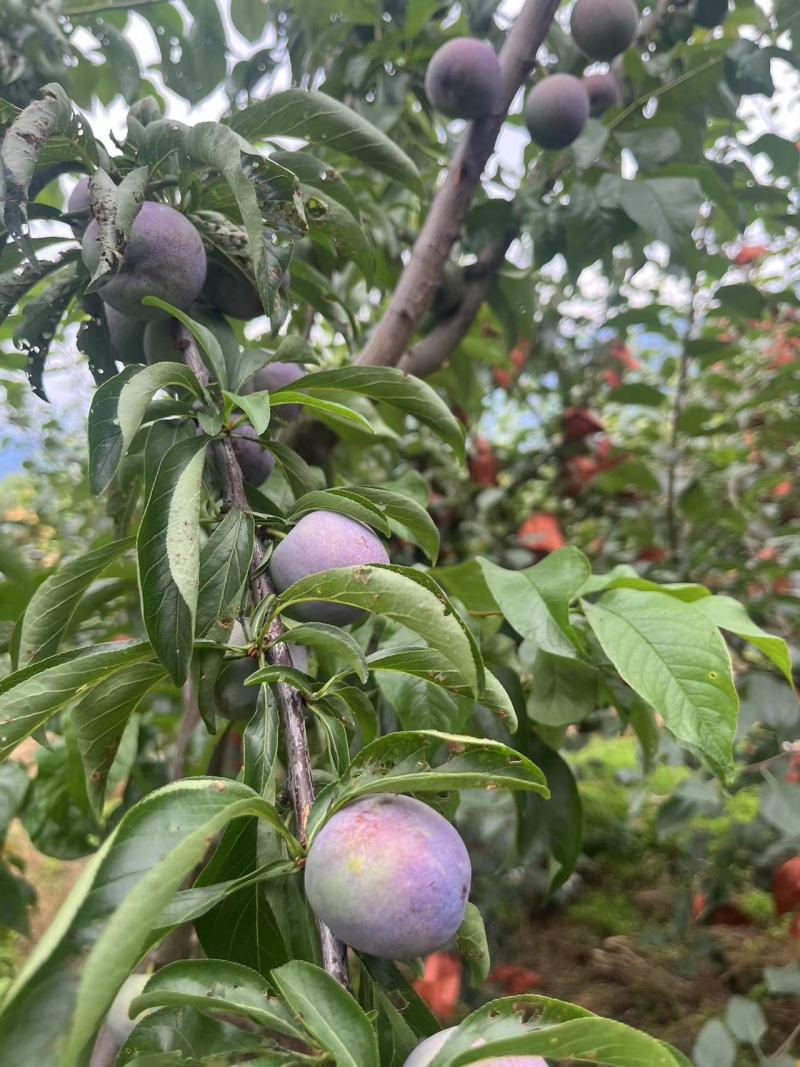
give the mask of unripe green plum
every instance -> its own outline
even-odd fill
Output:
[[[305,368],[301,364],[278,361],[273,361],[254,374],[245,388],[246,393],[265,391],[272,393],[282,388],[290,386],[306,374]],[[289,421],[297,418],[302,414],[303,406],[299,404],[278,405],[275,409],[275,413],[283,419]]]
[[[533,141],[544,149],[562,149],[573,143],[581,133],[589,117],[589,98],[586,89],[580,79],[567,74],[554,74],[545,78],[534,86],[525,103],[524,113],[525,121]]]
[[[335,813],[312,842],[305,869],[306,898],[317,916],[347,945],[376,957],[391,959],[406,959],[429,954],[445,945],[456,933],[464,917],[472,874],[467,850],[456,830],[436,811],[417,800],[404,796],[380,795],[361,800]]]
[[[728,14],[729,8],[728,0],[698,0],[693,15],[695,25],[705,28],[713,28],[722,24]]]
[[[116,310],[109,305],[105,305],[104,312],[114,357],[125,364],[145,363],[144,346],[144,336],[147,323],[140,319],[134,319]]]
[[[157,308],[144,306],[141,302],[145,296],[156,296],[185,311],[199,296],[206,277],[206,253],[199,233],[184,215],[167,205],[148,201],[143,204],[134,221],[127,250],[120,271],[108,277],[99,290],[99,295],[114,308],[134,318],[149,319],[167,318],[167,313]],[[91,275],[95,274],[100,261],[99,227],[93,218],[87,227],[82,244],[83,260]]]
[[[440,47],[428,63],[425,79],[425,90],[432,107],[449,117],[476,120],[491,114],[499,105],[502,92],[502,77],[497,56],[492,46],[473,38],[462,37],[450,40]]]
[[[304,516],[274,550],[270,562],[270,572],[278,592],[282,592],[301,579],[328,569],[390,563],[382,541],[372,530],[353,519],[331,511],[316,511]],[[352,606],[314,601],[293,604],[288,610],[291,615],[305,621],[315,621],[341,625],[352,623],[363,617],[363,612]]]
[[[272,453],[263,446],[254,428],[247,423],[235,429],[230,437],[234,453],[241,469],[244,480],[257,488],[262,485],[273,471],[275,464],[275,459]]]
[[[144,332],[143,344],[145,361],[149,364],[164,362],[184,362],[184,350],[178,346],[181,324],[177,319],[170,317],[147,322]],[[190,317],[208,328],[215,335],[225,356],[232,357],[238,352],[238,342],[232,328],[223,316],[201,307],[193,306],[186,311]]]
[[[621,102],[620,88],[617,79],[613,73],[609,72],[600,74],[588,75],[582,79],[589,98],[590,108],[590,114],[594,117],[599,117],[607,111],[619,106]]]
[[[635,39],[639,21],[638,10],[633,0],[576,0],[571,15],[570,27],[573,39],[582,52],[589,57],[597,60],[610,61],[627,50]]]
[[[458,1027],[450,1027],[426,1039],[413,1050],[403,1067],[428,1067],[436,1055],[444,1046],[449,1037],[456,1031]],[[538,1056],[500,1056],[475,1062],[471,1067],[547,1067],[546,1061]],[[474,1047],[480,1047],[477,1043]]]

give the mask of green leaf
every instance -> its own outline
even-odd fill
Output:
[[[417,193],[421,192],[420,178],[415,164],[393,141],[340,101],[319,92],[309,92],[299,89],[290,89],[284,92],[272,94],[264,100],[235,114],[228,122],[235,131],[249,140],[285,136],[300,138],[350,156],[369,166],[386,174],[403,185],[410,185]]]
[[[406,495],[379,487],[371,486],[353,485],[352,490],[365,497],[383,510],[388,519],[391,530],[395,535],[420,547],[431,562],[435,563],[439,549],[439,531],[426,509]]]
[[[270,421],[270,393],[265,390],[245,395],[229,392],[223,389],[223,394],[234,406],[239,408],[247,417],[259,437],[266,431]]]
[[[434,731],[416,731],[390,734],[373,741],[357,754],[345,775],[322,792],[313,808],[308,827],[310,840],[324,820],[357,797],[376,793],[437,792],[453,789],[478,788],[499,788],[535,791],[547,797],[548,792],[542,772],[529,759],[500,742]],[[446,755],[442,762],[434,764],[432,759],[446,748]]]
[[[275,997],[266,979],[257,972],[240,964],[218,959],[181,960],[164,967],[151,976],[142,992],[131,1004],[130,1013],[133,1017],[152,1007],[193,1007],[202,1012],[219,1012],[249,1020],[268,1030],[288,1036],[300,1041],[306,1040],[306,1034],[282,1002]]]
[[[224,353],[219,340],[212,330],[200,322],[196,321],[183,311],[156,296],[145,296],[142,301],[144,305],[158,308],[166,312],[188,329],[197,342],[201,357],[215,380],[224,388],[228,386],[227,368]]]
[[[213,623],[235,610],[239,603],[247,578],[254,551],[255,537],[255,527],[252,515],[232,507],[215,529],[200,550],[197,614],[195,628],[198,635],[204,634]]]
[[[726,80],[733,92],[742,95],[762,94],[771,97],[776,89],[771,74],[771,56],[769,48],[760,48],[755,42],[741,37],[726,52],[724,58],[724,71]]]
[[[200,918],[229,898],[237,897],[238,910],[237,915],[241,917],[244,910],[241,906],[242,900],[242,891],[271,880],[299,874],[299,866],[292,860],[280,860],[265,864],[241,877],[206,885],[197,885],[177,893],[156,919],[155,927],[159,932]]]
[[[76,705],[72,715],[76,730],[78,746],[85,773],[87,794],[93,810],[100,817],[105,801],[106,783],[130,716],[152,687],[165,677],[163,668],[158,664],[144,662],[131,664],[124,669],[100,680]]]
[[[480,987],[488,976],[491,966],[490,954],[482,915],[474,903],[468,902],[465,916],[455,938],[458,950],[466,962],[470,983],[474,987]]]
[[[119,271],[124,259],[134,221],[144,200],[149,174],[149,167],[139,167],[129,172],[118,186],[103,169],[99,169],[89,177],[89,186],[92,202],[92,215],[98,225],[99,263],[85,291],[92,293],[102,286],[108,275]]]
[[[266,445],[274,455],[284,474],[294,494],[300,496],[305,493],[321,489],[325,483],[324,476],[318,468],[312,467],[295,451],[284,443],[270,439]]]
[[[162,458],[143,514],[137,541],[140,595],[143,621],[153,648],[174,682],[181,685],[185,680],[192,652],[199,585],[199,516],[202,476],[207,438],[192,438],[175,444]]]
[[[23,667],[34,661],[45,659],[56,652],[83,595],[93,580],[101,574],[109,564],[134,545],[133,539],[125,539],[101,546],[65,564],[39,586],[30,601],[21,620],[17,659],[18,665]]]
[[[653,239],[661,240],[674,252],[680,252],[688,242],[692,230],[697,223],[700,209],[704,200],[703,190],[696,178],[665,177],[648,179],[620,180],[618,187],[619,203],[628,217]]]
[[[302,379],[290,387],[277,390],[271,394],[271,401],[273,408],[282,405],[300,405],[313,411],[319,411],[336,419],[356,424],[363,430],[371,434],[375,433],[374,427],[363,415],[344,404],[322,397],[315,396],[299,391],[303,384]]]
[[[478,558],[478,562],[489,590],[509,623],[521,636],[533,642],[538,649],[568,659],[577,659],[576,648],[554,615],[550,605],[555,606],[552,596],[549,604],[535,584],[535,567],[524,571],[512,571],[504,569],[483,558]],[[575,583],[571,578],[569,588]]]
[[[424,638],[433,648],[438,649],[459,672],[463,683],[476,692],[482,688],[483,667],[471,634],[443,592],[430,578],[416,570],[394,566],[367,565],[350,568],[340,568],[313,574],[297,582],[278,597],[278,610],[282,611],[296,603],[312,600],[320,600],[352,606],[393,619]]]
[[[100,493],[109,485],[120,462],[126,453],[142,423],[148,408],[156,392],[169,385],[185,388],[198,399],[202,398],[202,391],[192,371],[181,363],[159,363],[149,367],[133,366],[127,367],[119,374],[102,385],[95,393],[90,407],[88,425],[90,460],[90,479],[93,492]]]
[[[500,610],[489,589],[479,563],[475,560],[470,560],[448,567],[436,567],[429,572],[448,592],[451,596],[461,601],[469,612],[476,614],[500,614]]]
[[[589,664],[539,651],[536,656],[533,668],[533,684],[527,703],[528,716],[535,722],[550,726],[563,726],[579,722],[594,710],[597,700],[597,671]]]
[[[754,1001],[742,996],[734,996],[729,1000],[726,1008],[725,1019],[726,1025],[737,1040],[757,1047],[767,1029],[767,1023],[759,1004]]]
[[[355,1000],[331,975],[312,964],[299,960],[293,960],[272,972],[271,978],[282,996],[322,1048],[334,1058],[337,1067],[379,1067],[377,1038],[369,1019]]]
[[[752,284],[741,283],[721,286],[717,289],[714,295],[724,309],[738,318],[751,319],[761,319],[765,313],[767,305],[766,297]]]
[[[697,601],[697,608],[720,628],[736,634],[748,641],[760,650],[783,674],[790,686],[794,687],[791,658],[787,644],[784,639],[768,633],[750,619],[744,607],[733,598],[722,595],[715,595]]]
[[[652,386],[645,383],[629,383],[609,392],[608,401],[615,403],[657,407],[665,403],[667,398],[664,393]]]
[[[492,1001],[468,1017],[430,1062],[429,1067],[459,1067],[498,1057],[543,1055],[556,1061],[564,1060],[607,1065],[611,1067],[692,1067],[684,1055],[666,1044],[621,1023],[594,1015],[573,1005],[529,994]],[[527,1021],[523,1021],[522,1009],[527,1009]]]
[[[286,1059],[263,1059],[259,1054],[270,1057],[270,1044],[260,1035],[225,1021],[203,1014],[191,1007],[158,1009],[143,1018],[125,1040],[114,1067],[227,1067],[241,1061],[242,1055],[247,1055],[250,1067],[276,1067],[287,1063]]]
[[[696,1067],[734,1067],[737,1054],[736,1045],[730,1033],[721,1021],[717,1019],[712,1019],[705,1023],[699,1034],[692,1051],[693,1061]]]
[[[323,623],[309,623],[296,626],[286,632],[284,636],[263,646],[264,651],[278,642],[284,640],[290,643],[316,648],[334,655],[341,659],[351,667],[361,682],[366,682],[368,675],[367,663],[361,647],[348,632],[339,627]]]
[[[382,510],[357,492],[350,489],[338,489],[334,488],[306,493],[297,500],[287,516],[288,521],[295,522],[305,515],[320,510],[329,510],[349,517],[378,530],[387,537],[391,535],[391,530]]]
[[[464,429],[435,391],[421,380],[395,368],[349,366],[331,370],[315,372],[294,383],[294,390],[316,394],[332,391],[355,392],[408,413],[430,428],[450,446],[459,458],[464,457]]]
[[[96,645],[87,650],[76,650],[60,654],[35,663],[8,676],[0,682],[0,760],[5,759],[21,741],[43,726],[55,714],[105,677],[150,656],[151,652],[146,642],[129,642]]]
[[[732,749],[738,713],[738,703],[729,653],[716,627],[695,605],[658,593],[619,589],[604,594],[595,605],[583,602],[585,614],[604,651],[625,681],[664,718],[665,723],[678,740],[700,753],[716,773],[725,779],[732,771]]]

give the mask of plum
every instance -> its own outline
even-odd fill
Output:
[[[388,564],[389,558],[383,543],[373,531],[352,518],[331,511],[317,511],[305,515],[275,549],[270,562],[270,571],[278,592],[282,592],[301,579],[328,569],[369,564]],[[343,625],[355,622],[364,616],[362,610],[346,605],[311,601],[292,605],[288,612],[299,619]]]
[[[250,279],[232,266],[217,259],[209,259],[205,286],[203,292],[203,300],[225,315],[241,320],[249,320],[265,314],[259,294]]]
[[[725,19],[729,10],[728,0],[697,0],[693,18],[696,25],[705,28],[713,28],[721,24]]]
[[[587,91],[581,80],[569,74],[554,74],[545,78],[534,86],[527,98],[524,109],[525,121],[533,141],[541,147],[547,149],[562,149],[573,143],[582,131],[589,116],[590,103]]]
[[[306,374],[304,367],[296,363],[277,361],[268,364],[252,376],[245,389],[246,393],[263,391],[274,392],[281,388],[290,386]],[[275,412],[283,419],[288,421],[298,418],[302,413],[304,407],[300,404],[287,404],[276,407]]]
[[[425,90],[432,107],[449,117],[473,120],[485,117],[499,107],[502,93],[502,76],[497,56],[491,46],[474,38],[460,37],[448,41],[438,49],[429,62],[425,78]]]
[[[571,15],[570,27],[573,39],[583,53],[593,59],[609,61],[627,50],[635,39],[639,21],[638,10],[633,0],[576,0]]]
[[[133,223],[129,244],[120,271],[108,277],[98,290],[103,299],[117,310],[134,318],[149,319],[167,318],[167,313],[157,308],[142,306],[141,299],[149,295],[156,296],[183,310],[189,307],[199,296],[206,277],[206,253],[199,233],[186,217],[168,205],[148,201],[143,204]],[[83,260],[90,274],[94,274],[100,262],[99,229],[96,220],[91,219],[82,242]]]
[[[114,358],[126,364],[136,364],[145,362],[144,349],[144,334],[147,323],[140,319],[134,319],[116,310],[109,305],[105,305],[105,318]]]
[[[232,434],[231,441],[234,453],[241,469],[244,480],[254,486],[259,487],[268,478],[275,466],[274,455],[263,447],[254,428],[248,424],[243,424],[235,429]]]
[[[82,216],[81,220],[70,224],[72,230],[76,237],[82,237],[91,217],[90,206],[89,178],[85,176],[77,181],[69,196],[66,209],[69,213]]]
[[[464,917],[472,874],[467,850],[454,827],[438,813],[415,798],[381,794],[361,800],[335,813],[312,842],[305,869],[306,898],[317,916],[345,943],[372,956],[390,959],[406,959],[429,954],[447,943],[456,933]]]
[[[181,324],[177,319],[171,318],[153,320],[145,324],[143,343],[145,361],[150,364],[161,362],[184,362],[184,351],[178,345]],[[224,317],[210,310],[196,306],[191,306],[186,313],[194,320],[207,327],[215,336],[229,364],[236,359],[238,352],[238,342],[232,328]]]
[[[607,111],[620,105],[621,97],[619,83],[612,72],[584,76],[582,80],[589,98],[590,114],[594,117],[599,117]]]
[[[428,1067],[434,1057],[444,1046],[449,1037],[456,1031],[458,1027],[450,1027],[433,1035],[425,1040],[413,1050],[403,1067]],[[511,1056],[494,1057],[474,1063],[471,1067],[547,1067],[546,1061],[538,1056]]]

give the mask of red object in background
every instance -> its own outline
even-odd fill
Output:
[[[692,916],[693,920],[698,921],[703,918],[706,908],[707,901],[705,895],[701,893],[696,893],[693,898],[692,905]]]
[[[600,417],[586,408],[579,407],[565,409],[562,416],[562,422],[565,439],[570,442],[581,440],[598,433],[603,432],[604,426]]]
[[[466,410],[459,405],[453,406],[453,414],[465,428],[469,428],[469,416]]]
[[[800,752],[796,752],[791,755],[790,764],[785,777],[785,781],[795,784],[800,784]]]
[[[506,964],[496,968],[488,975],[488,981],[501,988],[506,995],[513,996],[529,993],[542,985],[543,979],[540,974],[522,966],[513,964]]]
[[[790,859],[777,868],[773,876],[772,890],[776,908],[778,914],[783,915],[800,908],[800,855]]]
[[[756,245],[742,248],[734,259],[735,266],[746,266],[763,258],[770,253],[770,249],[766,246]]]
[[[641,364],[631,353],[627,345],[619,342],[615,342],[610,347],[609,351],[610,355],[629,370],[637,370],[641,369]]]
[[[645,562],[660,563],[667,559],[667,551],[662,547],[652,545],[643,548],[637,557],[638,561]]]
[[[611,391],[621,387],[623,383],[622,377],[615,370],[607,369],[604,373],[606,383]]]
[[[413,982],[413,988],[441,1021],[447,1022],[453,1019],[460,997],[462,981],[462,965],[459,958],[444,952],[435,952],[425,959],[423,977]]]
[[[797,940],[800,940],[800,911],[793,918],[790,924],[789,930],[788,932],[790,937]]]
[[[508,371],[501,368],[495,368],[493,372],[495,383],[501,388],[508,390],[513,383],[513,375]]]
[[[475,452],[468,458],[468,467],[471,479],[474,484],[489,487],[496,485],[500,467],[499,460],[495,454],[491,443],[488,439],[481,437],[476,437],[474,442]]]
[[[517,372],[521,371],[527,362],[531,348],[531,341],[522,337],[517,343],[510,353],[510,362]]]
[[[533,514],[523,522],[517,533],[517,541],[524,547],[534,551],[546,554],[563,547],[566,543],[557,518],[553,514],[541,512]]]
[[[696,893],[693,898],[692,907],[692,918],[696,921],[704,920],[712,925],[738,926],[751,925],[751,920],[736,904],[725,904],[714,907],[709,913],[707,909],[707,899],[703,893]]]
[[[777,484],[774,488],[772,493],[773,497],[779,498],[784,498],[790,495],[793,490],[793,483],[787,479]]]

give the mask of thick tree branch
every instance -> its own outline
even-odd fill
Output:
[[[302,697],[298,691],[283,681],[275,686],[281,716],[287,757],[288,783],[299,838],[305,845],[307,820],[315,797]],[[242,473],[229,439],[216,441],[214,446],[223,471],[223,484],[226,503],[245,511],[250,510],[245,491]],[[326,970],[345,986],[349,986],[346,947],[320,922],[319,929],[323,961]],[[252,598],[256,604],[275,593],[267,572],[259,573],[265,559],[265,546],[257,534],[249,584]],[[210,376],[200,356],[194,336],[182,325],[179,332],[179,347],[184,351],[186,362],[203,385],[209,385]],[[286,642],[280,641],[267,650],[267,658],[271,665],[293,666]],[[282,637],[285,632],[281,619],[277,616],[270,625],[267,637],[270,642]]]
[[[532,70],[537,52],[549,29],[560,0],[528,0],[509,33],[499,56],[504,90],[497,111],[470,126],[452,161],[445,182],[435,197],[430,211],[413,248],[411,258],[403,272],[390,305],[359,359],[360,364],[394,366],[398,364],[434,294],[444,264],[454,243],[458,239],[469,207],[510,106],[518,90]]]

